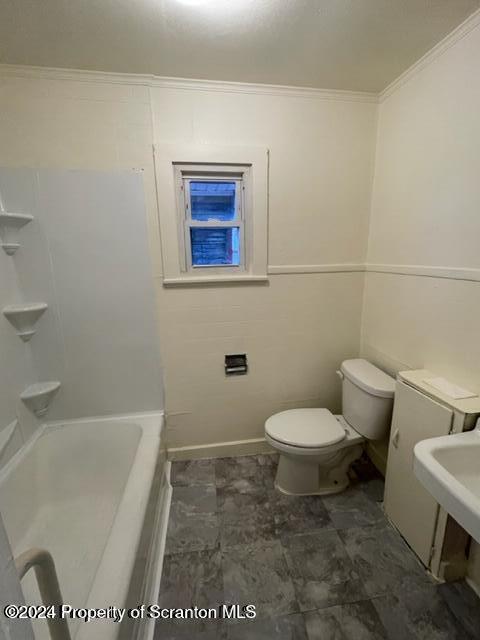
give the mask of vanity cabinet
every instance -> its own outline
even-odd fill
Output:
[[[416,443],[424,439],[456,433],[473,428],[477,417],[480,413],[480,398],[454,400],[430,387],[423,381],[435,375],[427,370],[400,372],[397,379],[386,475],[384,507],[388,517],[418,556],[424,565],[440,578],[452,579],[464,574],[469,537],[446,513],[415,477],[413,469],[413,450]]]

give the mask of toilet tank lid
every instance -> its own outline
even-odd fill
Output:
[[[395,389],[395,380],[391,377],[376,367],[365,359],[351,359],[343,362],[341,366],[342,373],[351,381],[366,392],[379,397],[393,398]]]

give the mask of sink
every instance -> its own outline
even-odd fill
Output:
[[[433,438],[421,441],[414,447],[414,472],[417,478],[436,500],[476,541],[480,543],[480,418],[474,431]]]

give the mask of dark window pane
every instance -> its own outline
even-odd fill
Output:
[[[235,217],[235,203],[236,183],[232,182],[220,181],[216,182],[210,181],[190,181],[191,216],[193,220],[202,221],[212,220],[225,221],[232,221]]]
[[[191,227],[192,266],[208,266],[217,265],[238,266],[240,263],[240,233],[238,227],[220,228],[209,228]]]

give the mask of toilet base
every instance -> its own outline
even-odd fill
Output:
[[[325,495],[338,493],[346,489],[349,484],[348,470],[353,462],[362,456],[363,449],[362,445],[351,445],[329,454],[320,454],[311,456],[299,455],[281,452],[275,482],[276,488],[283,493],[290,495]]]

